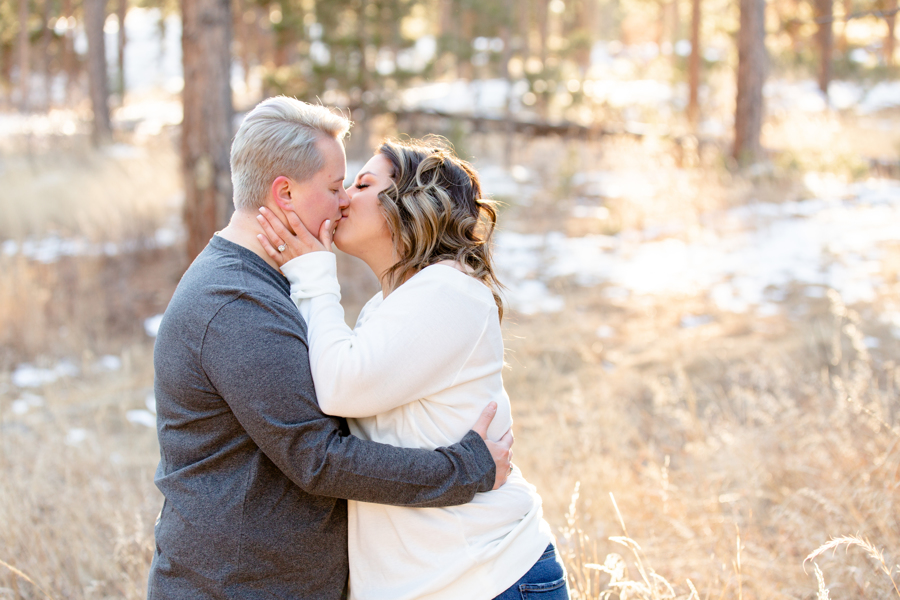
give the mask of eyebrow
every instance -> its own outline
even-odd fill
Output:
[[[346,178],[346,176],[342,176],[334,180],[332,183],[336,183],[340,182],[342,183]]]
[[[359,179],[366,175],[370,175],[375,176],[374,173],[367,171],[365,172],[359,173],[356,178]]]

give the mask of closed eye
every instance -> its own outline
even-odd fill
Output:
[[[366,188],[369,187],[369,184],[358,183],[353,186],[357,188],[355,189],[361,190]]]

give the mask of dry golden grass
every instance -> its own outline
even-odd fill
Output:
[[[102,151],[93,150],[83,138],[73,137],[64,150],[51,148],[28,155],[14,154],[1,157],[3,185],[0,191],[0,239],[22,240],[34,236],[43,237],[53,233],[66,237],[79,236],[90,241],[117,242],[152,235],[156,229],[168,224],[171,216],[179,210],[181,199],[181,184],[178,158],[171,141],[166,138],[154,139],[149,143],[138,146],[119,144]]]
[[[17,361],[66,357],[89,360],[94,352],[110,352],[142,331],[142,319],[164,308],[185,263],[180,249],[159,245],[154,238],[159,229],[178,222],[181,198],[177,156],[170,140],[159,139],[142,146],[118,145],[104,151],[92,150],[84,139],[74,136],[65,150],[3,157],[3,187],[0,191],[0,239],[15,244],[15,254],[0,253],[0,368],[9,369]],[[55,237],[89,247],[88,256],[62,256],[58,261],[44,262],[22,255],[23,244]],[[52,252],[52,241],[45,246]]]
[[[152,375],[150,350],[145,345],[125,351],[123,374],[42,389],[45,406],[11,420],[9,405],[4,401],[0,440],[0,467],[4,482],[0,496],[0,557],[7,565],[0,565],[0,598],[140,598],[146,595],[146,573],[152,553],[152,524],[162,501],[151,480],[158,454],[154,430],[127,422],[125,411],[142,407]]]
[[[720,315],[718,322],[688,331],[676,327],[682,308],[673,302],[654,304],[652,316],[643,309],[624,306],[603,316],[586,293],[569,299],[568,311],[581,307],[583,318],[576,326],[563,315],[508,326],[511,370],[506,380],[516,408],[517,456],[527,477],[539,486],[551,522],[562,528],[577,598],[595,598],[623,579],[585,566],[620,561],[608,555],[632,553],[620,547],[623,535],[640,544],[642,560],[673,585],[678,597],[691,597],[691,580],[702,598],[799,598],[811,596],[815,584],[802,569],[803,558],[830,537],[860,531],[895,558],[900,542],[898,512],[900,460],[896,388],[900,373],[894,362],[874,360],[852,341],[858,337],[858,316],[852,310],[837,318],[839,304],[819,306],[810,318],[775,335],[758,331],[741,319]],[[851,556],[823,565],[835,594],[845,597],[883,597],[889,593],[890,581]],[[590,346],[597,325],[613,322],[621,329],[599,352]],[[580,482],[577,510],[568,507],[575,482]],[[632,561],[630,582],[647,583]],[[615,356],[616,369],[612,374],[601,367],[602,361]],[[628,528],[623,526],[609,495],[614,495]],[[630,597],[674,597],[660,593],[640,595],[632,588]],[[563,524],[564,513],[578,517]],[[839,359],[832,344],[836,341],[841,352]]]
[[[789,293],[782,316],[763,318],[722,313],[702,297],[609,299],[601,291],[557,279],[553,291],[565,299],[565,311],[537,316],[510,314],[504,323],[509,369],[504,375],[516,418],[516,461],[544,498],[545,516],[557,532],[575,599],[883,598],[896,596],[900,554],[900,362],[900,343],[874,318],[879,307],[900,300],[898,286],[888,286],[873,306],[846,307],[836,294],[820,299]],[[23,259],[7,260],[0,272],[0,311],[6,367],[43,356],[75,356],[87,374],[93,357],[108,351],[122,356],[122,370],[64,380],[38,390],[46,403],[23,414],[13,412],[11,402],[21,395],[4,372],[0,384],[0,598],[143,598],[153,544],[152,527],[162,499],[151,482],[158,458],[155,430],[128,422],[126,411],[141,408],[152,385],[151,342],[140,332],[140,318],[161,311],[183,265],[176,252],[158,251],[130,256],[38,265]],[[568,228],[570,234],[601,232],[610,225],[570,223],[570,174],[576,170],[611,169],[653,170],[672,185],[670,195],[643,200],[625,199],[609,207],[618,227],[639,227],[669,214],[693,223],[704,211],[740,203],[751,193],[777,200],[793,193],[790,179],[751,184],[731,176],[706,157],[697,170],[678,171],[678,153],[664,140],[642,144],[622,138],[583,147],[546,139],[520,148],[516,160],[550,176],[529,207],[510,205],[501,216],[507,228],[523,231]],[[351,319],[376,286],[361,264],[341,259],[347,315]],[[712,323],[687,329],[678,326],[684,314],[712,314]],[[885,271],[896,279],[899,253],[885,258]],[[595,333],[600,325],[614,325],[615,335],[600,340]],[[866,335],[880,338],[882,346],[871,352],[863,342]],[[489,140],[471,141],[477,153],[489,154]],[[161,221],[144,219],[144,236]],[[851,545],[855,551],[833,554],[830,549]],[[72,438],[71,429],[84,430],[82,442]],[[69,341],[56,335],[64,325]]]

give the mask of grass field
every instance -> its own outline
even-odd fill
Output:
[[[834,290],[814,296],[789,288],[776,315],[721,311],[706,294],[620,296],[603,284],[585,287],[569,276],[552,279],[549,290],[563,301],[563,310],[528,315],[511,311],[504,323],[508,369],[503,375],[515,410],[516,461],[544,498],[545,516],[558,534],[575,598],[736,598],[900,598],[900,340],[880,315],[900,304],[900,247],[888,246],[880,263],[885,282],[873,301],[848,306]],[[177,162],[171,147],[159,141],[137,155],[45,154],[32,159],[33,175],[19,175],[2,194],[0,233],[5,240],[80,235],[91,243],[142,241],[119,251],[44,262],[18,254],[0,254],[0,577],[0,598],[142,598],[153,546],[152,527],[162,501],[152,482],[158,456],[155,431],[141,422],[152,390],[152,339],[144,333],[144,319],[162,311],[185,263],[178,249],[158,238],[178,206]],[[505,228],[527,233],[563,229],[572,237],[637,230],[670,214],[699,228],[702,214],[750,201],[779,202],[796,196],[798,159],[755,181],[729,175],[715,153],[695,155],[682,170],[683,153],[665,140],[610,140],[587,146],[542,140],[523,149],[517,159],[535,173],[528,205],[510,201],[501,218]],[[585,167],[657,173],[679,183],[663,196],[609,202],[608,220],[573,219],[574,172]],[[363,266],[341,258],[348,317],[354,315],[375,286]],[[841,154],[803,146],[783,152],[846,177],[854,177],[853,146]],[[27,372],[48,374],[41,386],[19,386]],[[822,125],[792,121],[790,137]],[[489,155],[491,140],[482,140],[473,151]],[[847,137],[863,139],[856,124],[837,124],[854,130]],[[832,546],[805,563],[804,559],[829,542]]]

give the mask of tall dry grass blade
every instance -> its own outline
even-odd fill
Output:
[[[818,565],[814,563],[816,578],[817,578],[818,586],[816,600],[829,600],[829,592],[825,586],[824,577],[821,570]]]
[[[805,563],[823,554],[829,550],[834,550],[843,545],[860,547],[872,558],[879,562],[881,570],[887,575],[892,584],[896,594],[900,599],[900,590],[892,574],[893,569],[888,567],[884,558],[883,551],[879,550],[867,539],[862,538],[858,536],[842,536],[837,538],[833,538],[809,554],[803,561],[805,571]]]
[[[625,525],[624,520],[612,492],[610,492],[609,495],[615,510],[621,526],[626,537],[630,537],[627,532],[626,526]]]
[[[741,553],[741,543],[739,526],[735,523],[736,533],[736,571],[738,582],[739,594],[738,596],[739,600],[743,600],[743,587],[742,582],[743,578],[742,574]]]
[[[0,559],[0,565],[4,566],[14,574],[28,582],[33,586],[39,590],[46,598],[53,600],[53,597],[47,592],[38,584],[22,571]]]
[[[581,482],[580,481],[576,481],[567,512],[565,516],[568,524],[570,528],[574,527],[576,521],[577,509],[577,504],[580,494],[580,488]]]
[[[699,594],[691,580],[688,578],[686,582],[688,586],[691,591],[691,593],[687,600],[700,600]]]
[[[641,556],[641,547],[636,541],[626,536],[611,536],[609,540],[627,547],[631,550],[635,558],[635,563],[648,591],[655,600],[659,597],[656,590],[656,586],[652,581],[645,568]]]

